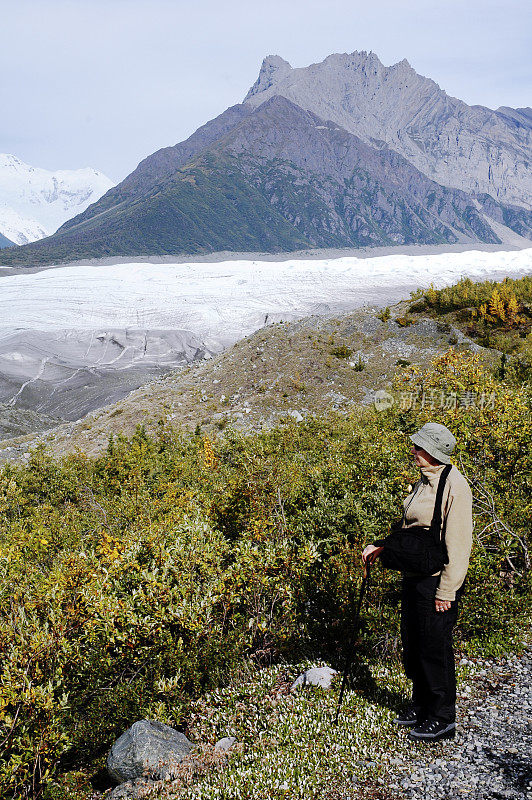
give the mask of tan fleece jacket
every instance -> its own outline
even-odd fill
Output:
[[[445,536],[449,562],[442,571],[436,598],[442,600],[454,600],[458,588],[462,585],[467,572],[472,544],[472,494],[467,481],[454,464],[446,480],[442,503],[442,519],[445,526]],[[444,465],[439,464],[421,468],[421,479],[414,485],[412,493],[404,500],[405,516],[403,523],[404,528],[416,525],[430,526],[434,509],[438,482]]]

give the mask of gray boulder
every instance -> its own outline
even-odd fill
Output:
[[[169,726],[156,721],[143,720],[135,723],[117,740],[110,750],[107,760],[107,768],[110,775],[120,783],[147,776],[154,779],[167,779],[172,777],[176,768],[194,747],[185,736]]]
[[[292,691],[307,685],[318,686],[325,689],[329,689],[331,687],[332,681],[337,672],[330,667],[326,666],[324,667],[316,668],[312,668],[301,674],[294,682],[291,687]]]

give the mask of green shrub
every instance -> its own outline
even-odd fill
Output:
[[[333,347],[330,351],[331,354],[340,359],[346,359],[351,357],[352,353],[352,349],[351,349],[345,345],[338,345],[340,346]]]
[[[400,327],[408,327],[414,323],[415,321],[413,318],[406,314],[406,315],[401,316],[396,318],[395,321]]]
[[[425,371],[412,364],[397,381],[393,392],[424,399],[455,393],[457,404],[440,407],[418,401],[406,412],[398,401],[387,412],[359,408],[349,416],[309,417],[259,434],[245,435],[228,428],[215,442],[200,434],[184,435],[162,425],[154,438],[140,427],[132,438],[111,438],[106,454],[92,461],[78,454],[58,463],[39,448],[27,466],[6,466],[0,474],[0,645],[2,657],[0,699],[0,794],[7,798],[36,796],[62,768],[99,758],[116,735],[141,716],[152,716],[175,725],[186,723],[188,703],[207,688],[227,682],[245,657],[262,664],[299,655],[325,657],[340,667],[360,574],[360,551],[364,544],[386,533],[417,473],[408,457],[408,434],[430,418],[445,423],[459,439],[456,462],[472,483],[476,499],[476,539],[458,633],[463,649],[493,654],[512,644],[526,620],[525,599],[530,589],[528,548],[532,519],[531,397],[527,386],[498,379],[480,367],[477,356],[449,351]],[[375,568],[359,648],[368,657],[396,658],[398,643],[398,576]]]

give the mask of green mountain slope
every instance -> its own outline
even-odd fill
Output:
[[[10,240],[2,234],[0,232],[0,249],[17,246],[15,244],[15,243]]]

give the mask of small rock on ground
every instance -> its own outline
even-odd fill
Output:
[[[337,672],[330,667],[326,666],[325,667],[313,668],[306,671],[297,678],[291,686],[291,691],[307,685],[318,686],[325,689],[329,689],[333,679]]]
[[[229,736],[231,737],[224,737],[217,741],[214,748],[215,752],[219,752],[223,753],[228,751],[237,741],[236,737]]]
[[[109,793],[105,795],[105,800],[140,800],[143,798],[148,798],[153,795],[155,788],[161,785],[161,782],[157,782],[146,779],[136,779],[138,780],[124,782]]]

